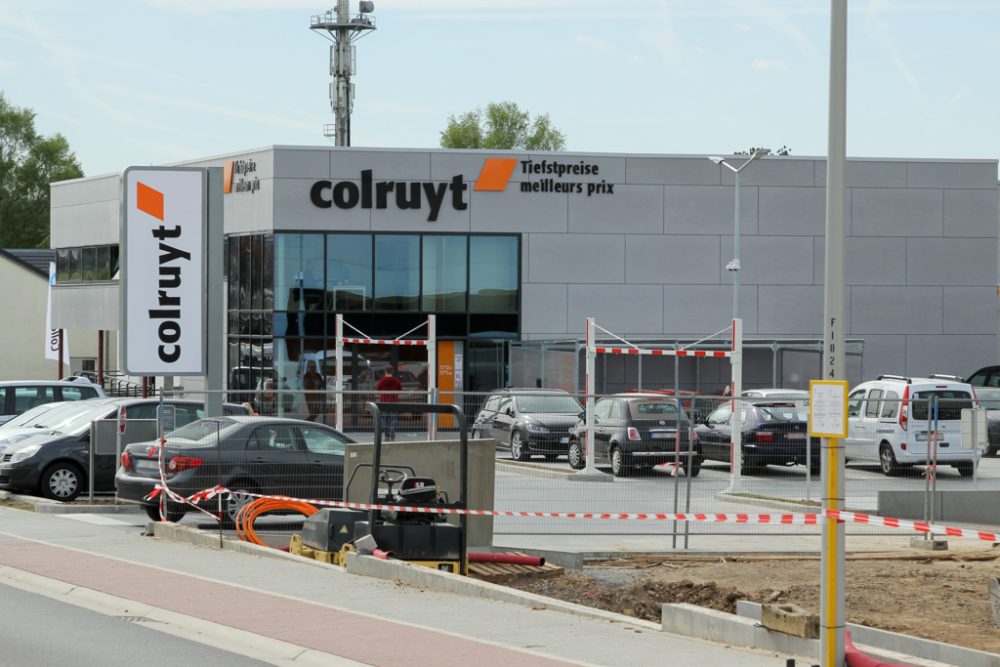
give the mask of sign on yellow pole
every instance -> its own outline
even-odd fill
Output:
[[[832,438],[841,439],[847,437],[847,404],[848,382],[842,381],[811,380],[810,385],[809,416],[809,436],[814,437]]]

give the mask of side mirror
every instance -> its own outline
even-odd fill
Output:
[[[578,420],[585,421],[586,419],[586,413],[585,411],[581,411],[578,416]]]
[[[512,408],[508,406],[505,410],[505,414],[508,416],[512,417],[514,416],[514,412]]]

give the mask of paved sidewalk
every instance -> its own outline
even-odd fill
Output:
[[[124,518],[116,525],[88,522],[0,507],[0,581],[42,591],[74,591],[73,599],[88,601],[105,610],[129,604],[159,618],[171,618],[184,635],[213,634],[204,628],[231,629],[232,650],[239,652],[253,637],[254,657],[277,664],[350,664],[395,665],[403,663],[446,665],[608,665],[669,663],[694,667],[784,665],[784,656],[730,648],[660,632],[654,624],[637,621],[612,622],[541,609],[429,591],[347,574],[337,569],[289,559],[277,559],[142,537],[139,518]]]

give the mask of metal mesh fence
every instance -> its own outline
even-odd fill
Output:
[[[671,390],[602,394],[595,397],[594,454],[598,477],[581,475],[581,457],[585,458],[584,396],[557,390],[528,389],[449,393],[446,399],[466,408],[469,437],[496,440],[494,509],[503,511],[559,513],[768,513],[817,511],[821,495],[821,443],[808,435],[808,399],[804,392],[739,398],[689,393],[673,394]],[[849,434],[843,443],[846,456],[845,509],[879,514],[881,491],[1000,489],[1000,464],[963,444],[958,421],[962,409],[973,407],[971,398],[940,396],[905,400],[884,396],[876,400],[852,400],[849,407]],[[318,499],[339,499],[341,479],[316,461],[324,452],[336,459],[338,441],[372,441],[375,427],[364,403],[393,398],[376,392],[324,392],[311,403],[305,392],[279,391],[254,393],[245,406],[264,416],[291,417],[301,421],[275,429],[273,425],[235,436],[223,451],[269,479],[266,490],[255,477],[247,480],[256,491]],[[801,535],[819,533],[821,527],[723,523],[674,524],[670,522],[497,517],[494,531],[503,534],[577,534],[666,535],[687,531],[692,535],[735,534]],[[404,413],[390,426],[384,422],[384,437],[416,442],[429,438],[431,416]],[[735,403],[742,436],[742,464],[736,472],[731,467],[731,422]],[[343,401],[343,436],[311,425],[335,426],[335,402]],[[453,438],[455,425],[450,416],[438,415],[436,425],[441,438]],[[397,395],[403,403],[427,402],[426,392],[404,390]],[[850,534],[885,533],[891,529],[849,525]],[[992,430],[992,449],[1000,445],[1000,429]],[[204,394],[187,393],[183,400],[204,401]],[[210,488],[219,480],[206,478],[202,481]],[[201,458],[208,471],[211,454]]]

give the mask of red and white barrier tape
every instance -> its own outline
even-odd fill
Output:
[[[357,503],[331,500],[320,500],[247,493],[248,496],[304,502],[319,506],[335,507],[362,510],[393,511],[426,514],[485,516],[516,518],[559,518],[563,519],[665,521],[744,524],[757,525],[818,525],[824,516],[846,523],[852,523],[954,537],[960,537],[1000,543],[1000,535],[993,532],[944,526],[924,522],[885,517],[842,510],[829,510],[819,513],[750,514],[746,513],[610,513],[582,512],[566,513],[442,508],[431,505],[423,506],[406,506],[386,504]],[[178,496],[167,488],[167,492],[173,498],[192,505],[211,499],[221,494],[230,492],[225,487],[217,486],[196,493],[186,498]],[[163,487],[159,484],[145,499],[151,500],[159,495]]]
[[[427,346],[429,341],[418,339],[379,339],[357,338],[345,338],[341,339],[345,345],[354,343],[359,344],[382,345],[415,346]]]
[[[678,350],[656,349],[647,349],[623,347],[607,347],[599,346],[594,348],[596,353],[600,353],[618,355],[638,355],[661,356],[696,357],[732,357],[732,351],[710,350]]]

